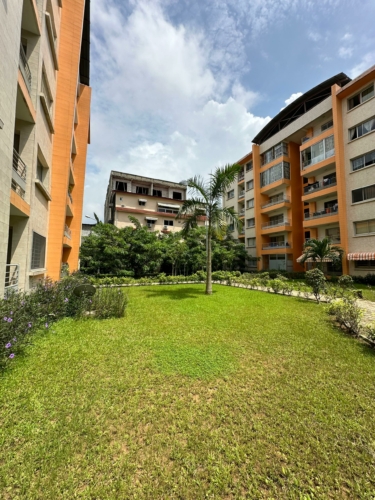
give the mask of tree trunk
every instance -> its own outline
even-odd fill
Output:
[[[207,240],[207,253],[206,272],[207,274],[206,279],[206,289],[205,293],[208,295],[212,295],[212,264],[211,243],[211,230],[210,226],[208,229]]]

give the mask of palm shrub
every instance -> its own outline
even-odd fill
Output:
[[[329,238],[324,238],[321,240],[315,239],[311,239],[307,241],[304,245],[302,257],[300,262],[304,264],[307,260],[311,260],[316,263],[318,269],[323,270],[323,263],[325,260],[329,260],[333,262],[333,264],[337,264],[341,263],[343,252],[342,248],[337,246],[331,245]]]
[[[205,215],[207,224],[206,229],[206,294],[212,295],[212,240],[215,234],[226,234],[228,223],[232,224],[236,227],[241,227],[241,222],[238,215],[233,208],[223,207],[222,200],[231,184],[235,181],[242,168],[240,165],[234,164],[220,168],[216,168],[214,172],[210,174],[208,182],[200,176],[196,176],[188,180],[187,184],[191,191],[192,196],[187,200],[185,200],[179,211],[178,217],[183,219],[183,229],[182,233],[184,237],[192,230],[198,226],[198,221]]]

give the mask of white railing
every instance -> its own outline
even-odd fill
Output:
[[[31,92],[31,88],[32,80],[31,73],[23,47],[20,44],[20,60],[19,67],[29,93]]]
[[[271,200],[266,204],[261,207],[262,209],[284,202],[290,203],[290,199],[287,197],[282,195],[278,197]]]
[[[239,199],[245,196],[245,190],[244,190],[240,192],[239,191],[238,197]]]
[[[17,291],[18,291],[19,275],[19,265],[13,264],[8,264],[7,266],[6,264],[5,283],[5,296],[10,290]]]
[[[278,242],[270,242],[262,246],[264,247],[261,248],[265,249],[282,248],[291,248],[291,246],[288,242],[282,241]]]
[[[304,188],[304,194],[309,194],[309,193],[324,189],[328,187],[334,186],[338,184],[336,178],[332,178],[334,179],[327,179],[322,181],[318,181],[305,187]]]
[[[268,221],[267,223],[263,224],[262,225],[262,229],[266,229],[275,227],[279,226],[290,225],[290,221],[288,219],[284,219],[282,220]]]

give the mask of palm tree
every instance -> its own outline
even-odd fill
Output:
[[[211,242],[213,234],[221,234],[226,232],[228,223],[232,224],[236,227],[241,227],[241,222],[237,214],[233,208],[223,207],[222,200],[231,184],[235,181],[239,173],[243,167],[235,164],[223,167],[216,168],[215,172],[210,174],[209,178],[206,182],[201,176],[196,176],[188,180],[187,184],[191,191],[192,197],[184,202],[180,209],[178,216],[184,220],[182,233],[185,237],[190,230],[197,227],[198,223],[202,216],[206,216],[206,271],[207,273],[205,294],[212,295],[212,259]]]
[[[323,261],[327,259],[331,260],[334,263],[340,263],[344,252],[342,248],[331,244],[329,238],[324,238],[321,240],[315,239],[311,239],[307,241],[304,245],[303,254],[300,262],[303,263],[309,259],[317,263],[317,266],[321,271],[323,267]]]

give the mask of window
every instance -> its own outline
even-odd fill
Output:
[[[247,238],[247,246],[250,247],[255,247],[256,245],[256,241],[255,237],[253,238]]]
[[[282,162],[265,171],[260,174],[261,186],[262,187],[282,179],[290,179],[290,164],[287,162]]]
[[[325,230],[325,234],[326,236],[333,244],[340,243],[340,229],[339,227],[335,227],[333,228],[328,228]]]
[[[349,140],[353,140],[362,136],[375,130],[375,117],[374,117],[350,129],[349,130]]]
[[[288,146],[285,142],[281,142],[265,152],[262,156],[262,165],[264,165],[279,157],[283,155],[288,156]]]
[[[37,163],[37,179],[41,182],[43,183],[44,177],[44,168],[38,158]]]
[[[253,170],[253,161],[252,160],[250,161],[246,164],[246,172]]]
[[[365,102],[369,99],[374,96],[374,86],[373,84],[361,92],[352,97],[352,98],[348,99],[348,109],[350,110],[364,102]]]
[[[255,218],[249,218],[251,219],[247,219],[247,228],[250,228],[255,226]]]
[[[161,190],[157,190],[153,189],[153,196],[160,197],[162,197],[162,192]]]
[[[247,181],[246,185],[246,189],[249,190],[253,189],[254,185],[253,184],[253,180],[249,180],[251,181]]]
[[[358,261],[354,261],[355,267],[355,268],[359,268],[363,267],[368,268],[368,267],[375,268],[375,260],[356,260]]]
[[[159,207],[158,210],[158,212],[172,214],[178,214],[178,209],[174,209],[163,207]]]
[[[375,233],[375,219],[371,219],[369,220],[359,221],[354,223],[355,230],[355,234],[360,235],[358,234],[362,234]]]
[[[136,186],[136,192],[137,194],[141,194],[148,195],[149,191],[149,188],[140,186]]]
[[[180,200],[182,200],[182,193],[178,192],[173,192],[173,199]]]
[[[306,168],[332,156],[335,154],[334,145],[334,136],[332,135],[307,148],[303,150],[301,155],[302,159],[302,169]]]
[[[375,150],[374,150],[360,157],[351,160],[352,170],[353,171],[355,171],[375,164]]]
[[[246,205],[246,207],[247,209],[255,207],[254,206],[254,199],[249,199],[251,200],[247,200]]]
[[[174,221],[172,220],[164,220],[164,226],[172,226],[174,225]]]
[[[372,185],[357,189],[352,191],[352,203],[357,203],[363,201],[364,201],[375,198],[375,184],[373,185]]]
[[[115,190],[126,192],[127,192],[127,183],[125,182],[120,181],[116,181],[115,184]]]
[[[325,123],[321,126],[321,130],[322,132],[328,129],[333,127],[333,120],[331,120]]]
[[[228,200],[234,198],[234,189],[227,192],[227,198]]]
[[[33,232],[32,250],[31,263],[31,269],[43,269],[45,266],[45,258],[46,238],[42,236],[35,232]]]
[[[146,205],[146,201],[140,200],[138,202],[140,207],[141,206],[145,206]],[[121,197],[120,199],[122,199]]]

